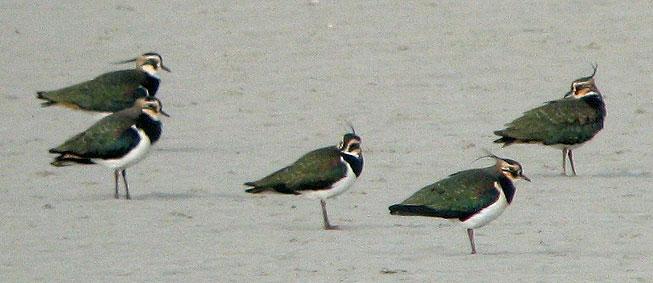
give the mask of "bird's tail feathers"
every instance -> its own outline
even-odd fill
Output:
[[[89,159],[71,155],[69,154],[60,154],[62,155],[56,157],[53,162],[49,163],[52,165],[56,167],[60,167],[73,165],[78,164],[95,164]]]
[[[250,193],[255,193],[253,194],[260,193],[268,190],[266,189],[268,188],[261,187],[257,187],[255,183],[253,182],[248,182],[243,185],[247,186],[251,186],[254,187],[246,190],[245,191],[245,192]]]
[[[396,204],[389,207],[390,214],[394,215],[407,216],[428,216],[432,217],[453,218],[457,218],[460,216],[460,212],[449,210],[437,210],[425,205],[405,204]]]
[[[495,143],[503,143],[503,147],[505,147],[515,142],[517,139],[513,137],[507,136],[501,131],[495,131],[494,134],[497,135],[501,136],[502,137],[493,141]]]
[[[428,211],[430,209],[424,206],[420,205],[410,205],[400,204],[396,204],[389,207],[390,213],[390,214],[394,215],[413,216],[426,215]]]
[[[57,103],[57,102],[45,96],[46,92],[44,91],[38,91],[37,94],[37,99],[47,100],[40,105],[43,107],[45,107],[50,106]]]

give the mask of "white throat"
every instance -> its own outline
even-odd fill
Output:
[[[149,65],[151,64],[141,65],[140,69],[145,72],[149,75],[156,78],[160,78],[158,76],[158,71],[153,67],[155,66]]]

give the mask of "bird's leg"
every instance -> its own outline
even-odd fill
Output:
[[[563,173],[562,171],[561,175],[566,176],[566,158],[568,151],[568,149],[567,148],[563,148],[562,153],[563,159],[562,163]]]
[[[329,222],[326,209],[326,201],[321,199],[320,201],[321,205],[324,223],[324,229],[327,230],[337,230],[340,228],[337,226],[332,226]]]
[[[115,199],[119,199],[119,193],[118,189],[119,185],[119,171],[117,168],[115,171],[114,169],[115,185],[115,190],[114,197]]]
[[[131,199],[130,195],[129,190],[128,184],[126,178],[126,169],[124,169],[121,171],[123,178],[123,180],[125,185],[126,195],[126,199]]]
[[[572,150],[568,150],[568,155],[570,162],[573,174],[573,176],[576,176],[577,175],[576,172],[573,160],[573,157]]]
[[[473,229],[467,229],[468,236],[470,241],[472,251],[471,254],[476,254],[475,244],[474,242]]]

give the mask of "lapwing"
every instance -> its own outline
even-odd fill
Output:
[[[598,66],[593,66],[594,70],[591,76],[578,79],[572,82],[570,91],[561,99],[548,102],[541,106],[525,112],[523,116],[507,124],[505,129],[493,132],[501,137],[493,142],[498,143],[503,143],[503,147],[516,143],[534,143],[546,145],[561,149],[563,158],[562,167],[562,175],[566,175],[566,159],[568,155],[573,175],[576,175],[572,151],[591,139],[602,129],[606,115],[605,105],[601,94],[595,84],[594,77]]]
[[[119,62],[117,64],[136,62],[136,68],[111,72],[101,75],[92,80],[57,90],[51,91],[41,91],[37,92],[37,98],[45,100],[41,106],[59,105],[82,110],[100,112],[116,112],[131,107],[136,99],[140,97],[141,93],[135,91],[140,85],[147,89],[150,96],[154,96],[158,89],[160,80],[158,74],[160,70],[170,71],[167,67],[163,65],[161,55],[154,53],[146,53],[136,58]]]
[[[59,154],[51,164],[58,167],[76,164],[99,164],[114,170],[115,184],[115,198],[119,199],[119,174],[122,174],[127,199],[131,199],[126,178],[126,169],[144,158],[148,152],[149,148],[160,138],[162,131],[162,126],[159,115],[170,116],[163,111],[161,102],[156,97],[146,96],[137,99],[133,106],[105,117],[97,122],[85,131],[71,138],[58,147],[50,149],[50,153]]]
[[[361,139],[352,128],[352,132],[344,135],[339,145],[326,147],[312,151],[304,155],[292,164],[273,173],[257,181],[244,183],[244,185],[254,187],[245,191],[249,193],[256,193],[269,192],[296,195],[302,195],[311,199],[319,199],[321,204],[324,226],[326,230],[338,229],[338,227],[330,224],[326,209],[326,199],[337,196],[347,191],[360,175],[363,168],[363,157],[361,149]]]
[[[485,168],[467,170],[455,173],[444,179],[421,189],[401,203],[390,206],[389,210],[392,215],[438,217],[458,221],[466,228],[471,246],[471,253],[476,255],[476,251],[473,234],[473,229],[482,227],[495,219],[511,204],[516,190],[513,184],[513,180],[522,179],[529,181],[531,180],[523,174],[522,166],[516,161],[489,154],[480,158],[489,157],[496,159],[496,165]]]

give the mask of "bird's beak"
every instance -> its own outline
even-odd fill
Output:
[[[574,92],[571,91],[567,92],[564,96],[564,98],[570,97],[574,94],[572,93]]]
[[[163,115],[167,117],[169,117],[171,116],[162,110],[158,111]]]
[[[161,68],[166,71],[169,72],[171,72],[171,70],[165,66],[163,65],[161,65]]]
[[[527,181],[530,182],[531,182],[531,179],[524,175],[521,175],[521,179],[522,178]]]

